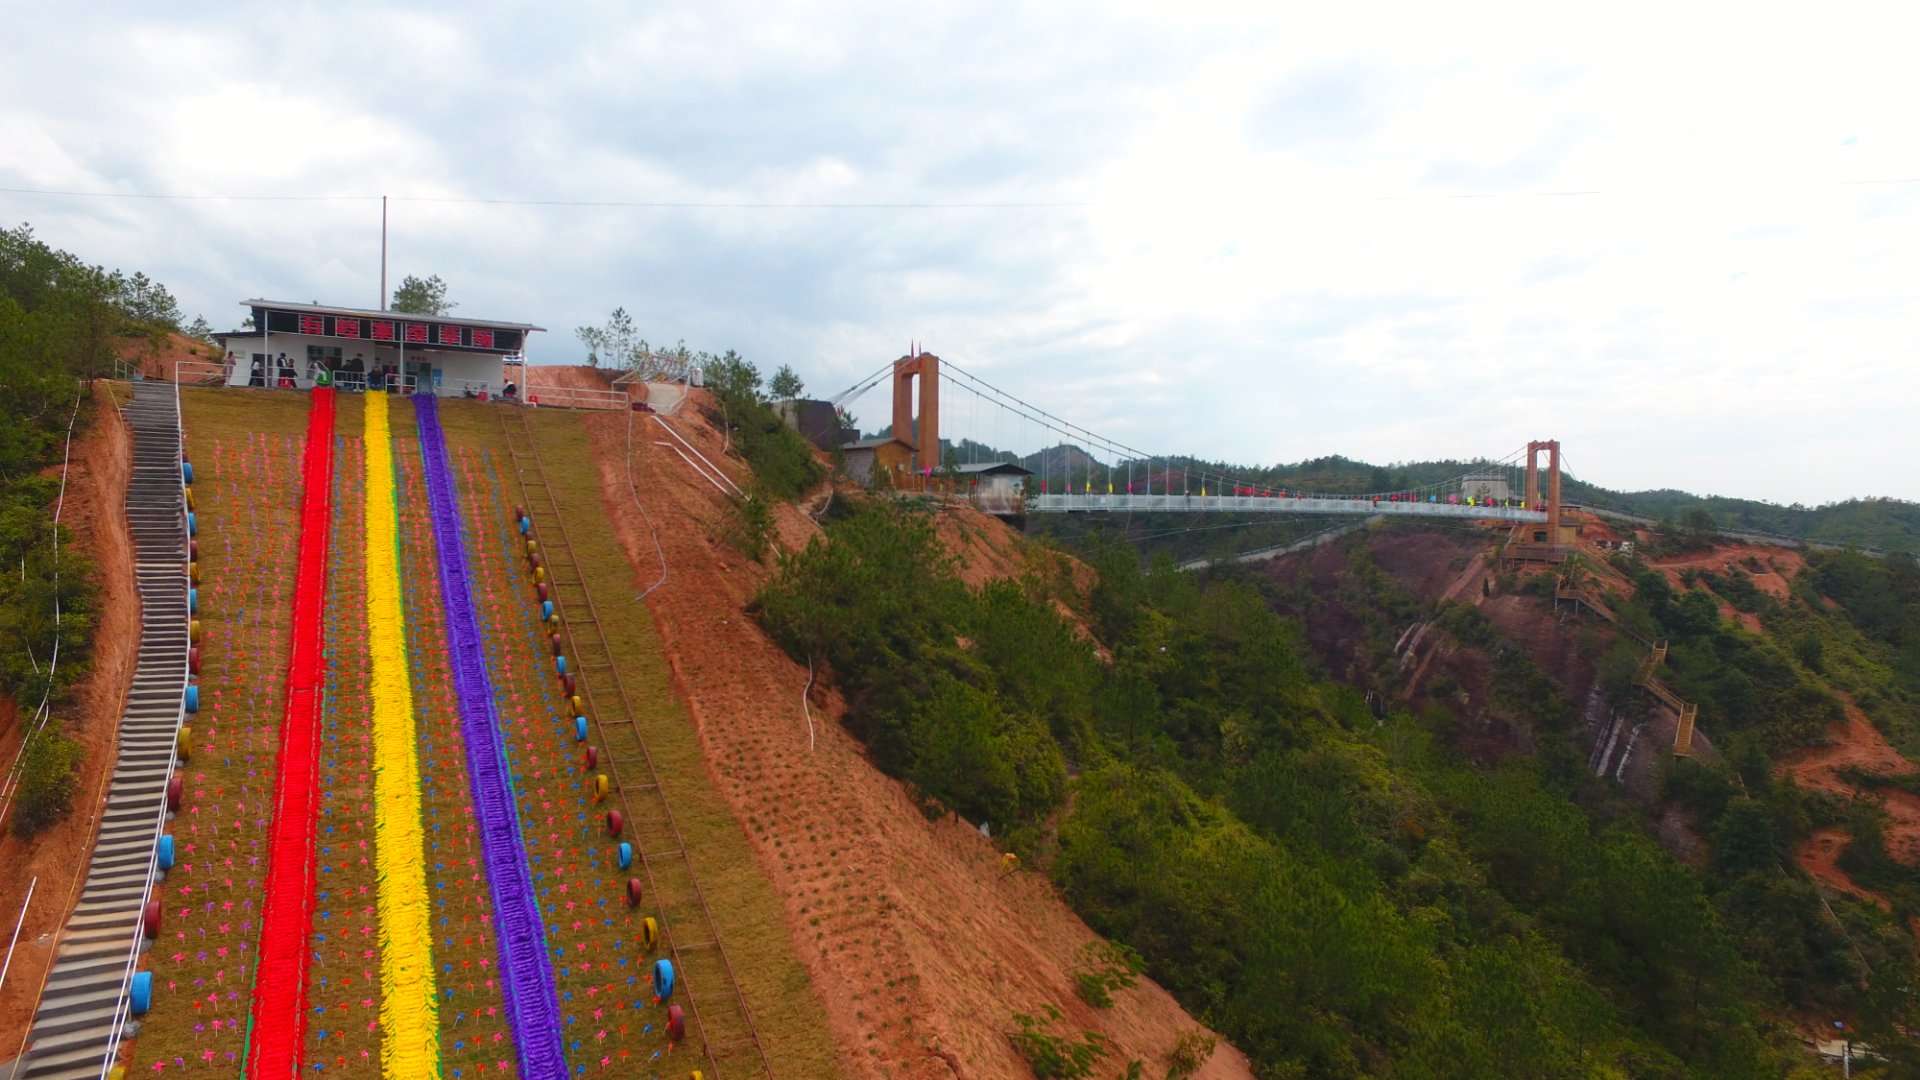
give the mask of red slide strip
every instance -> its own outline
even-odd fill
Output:
[[[303,489],[291,650],[268,853],[268,866],[249,1022],[246,1075],[257,1080],[286,1080],[302,1071],[308,1012],[309,943],[316,889],[315,838],[319,801],[318,758],[321,716],[323,615],[330,529],[335,413],[334,391],[328,387],[313,390],[303,462]]]

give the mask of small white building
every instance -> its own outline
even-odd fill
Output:
[[[1479,499],[1503,502],[1513,497],[1507,477],[1499,471],[1488,470],[1467,475],[1463,478],[1460,494],[1463,498],[1469,496]]]
[[[531,324],[450,316],[424,316],[398,312],[254,299],[242,302],[252,310],[253,329],[216,334],[229,362],[226,385],[309,388],[323,369],[343,391],[374,388],[432,392],[440,396],[499,396],[512,366],[517,377],[529,334],[545,330]]]
[[[1017,515],[1023,512],[1026,479],[1034,474],[1030,470],[1012,462],[987,462],[957,465],[953,471],[967,483],[966,493],[975,507],[986,513],[1003,516]]]

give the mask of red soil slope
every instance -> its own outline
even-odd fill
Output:
[[[217,346],[174,332],[157,339],[139,338],[122,339],[115,349],[121,359],[132,362],[145,377],[152,379],[171,379],[177,362],[186,361],[205,363],[223,362],[224,354]]]
[[[1002,871],[999,851],[981,833],[951,817],[930,822],[901,785],[879,773],[837,721],[844,707],[837,695],[816,685],[802,706],[809,675],[763,635],[744,609],[767,572],[715,539],[726,512],[724,501],[675,454],[653,443],[664,436],[650,417],[609,415],[583,416],[595,442],[603,493],[643,590],[660,577],[649,514],[670,574],[648,600],[702,743],[714,783],[729,799],[767,873],[786,898],[788,931],[824,1002],[849,1076],[909,1078],[1028,1075],[1007,1039],[1012,1014],[1055,1004],[1066,1013],[1060,1030],[1097,1029],[1115,1042],[1112,1072],[1141,1057],[1156,1075],[1178,1036],[1199,1026],[1160,987],[1144,981],[1102,1012],[1080,1003],[1071,986],[1077,953],[1095,938],[1038,873]],[[671,420],[677,429],[738,482],[746,479],[743,465],[722,455],[720,438],[689,408]],[[818,528],[798,510],[782,506],[775,516],[779,542],[788,549],[805,543]],[[1222,1043],[1200,1076],[1249,1077],[1245,1057]],[[624,463],[628,422],[633,423],[632,487]]]
[[[1830,744],[1801,751],[1782,762],[1778,770],[1801,786],[1851,798],[1863,793],[1840,775],[1842,769],[1855,769],[1874,774],[1889,775],[1913,772],[1915,767],[1887,742],[1849,696],[1841,695],[1847,719],[1829,731]],[[1907,865],[1920,865],[1920,797],[1889,786],[1871,793],[1883,800],[1888,819],[1884,840],[1889,856]],[[1826,829],[1811,835],[1796,852],[1796,859],[1811,875],[1836,888],[1886,904],[1884,900],[1853,883],[1835,863],[1849,839],[1841,829]]]

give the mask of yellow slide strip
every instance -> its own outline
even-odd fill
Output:
[[[377,902],[381,941],[382,998],[380,1009],[382,1075],[392,1078],[434,1077],[440,1074],[437,1004],[421,812],[421,786],[397,553],[398,519],[387,395],[365,394],[366,562],[371,672]]]

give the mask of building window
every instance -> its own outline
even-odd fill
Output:
[[[342,368],[342,351],[340,347],[309,345],[307,351],[309,372],[316,367],[322,367],[331,372]]]

